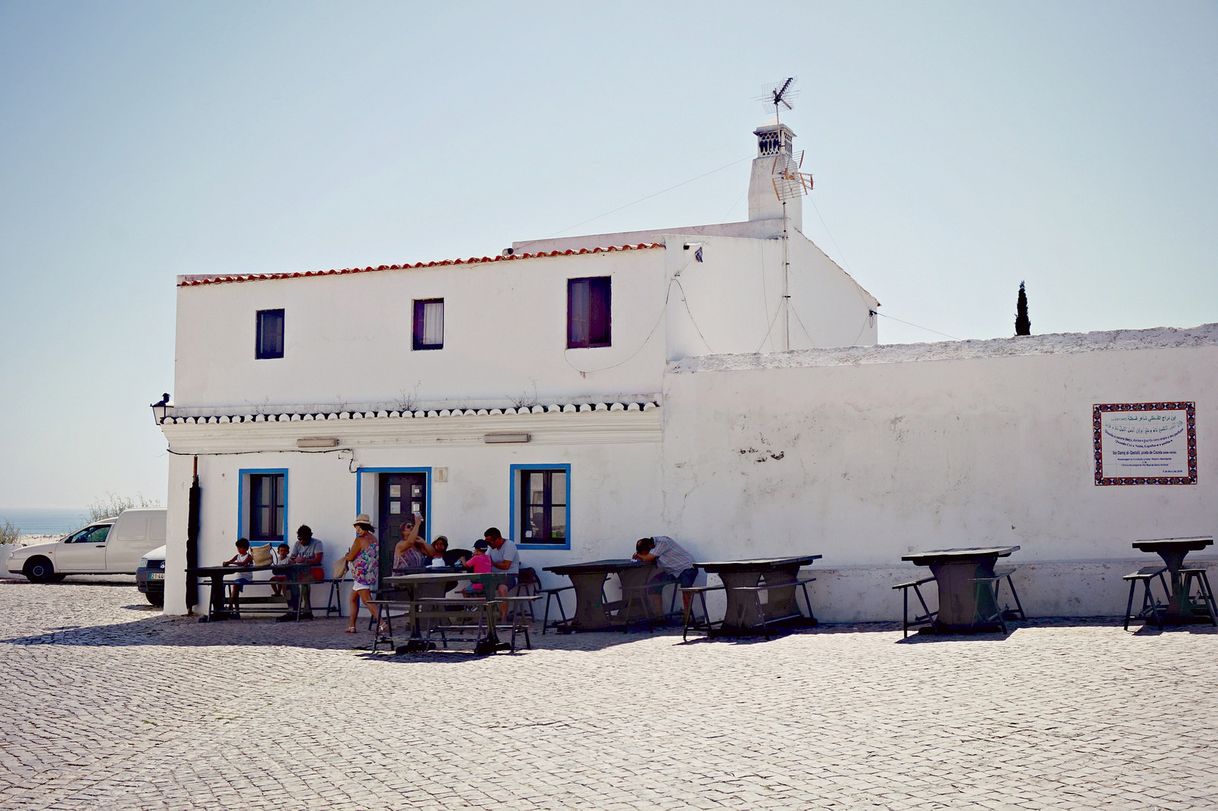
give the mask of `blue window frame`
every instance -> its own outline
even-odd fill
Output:
[[[256,326],[257,330],[256,343],[256,359],[275,359],[284,357],[284,337],[285,309],[257,310]]]
[[[288,542],[288,469],[240,469],[239,474],[239,487],[238,498],[239,506],[238,537],[244,537],[253,542]]]
[[[518,548],[533,549],[571,549],[570,510],[571,466],[567,464],[523,464],[510,466],[510,493],[511,503],[510,524]]]

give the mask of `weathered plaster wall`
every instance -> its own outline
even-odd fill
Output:
[[[1211,325],[1156,348],[1136,349],[1125,332],[990,342],[967,358],[884,363],[890,348],[747,358],[714,358],[677,366],[666,380],[663,447],[665,523],[693,544],[738,557],[805,551],[824,554],[823,568],[834,570],[817,584],[816,596],[826,620],[891,619],[899,612],[899,596],[886,589],[913,569],[903,569],[899,555],[915,549],[987,544],[1018,544],[1023,548],[1012,561],[1030,565],[1016,577],[1030,613],[1078,615],[1120,613],[1124,597],[1119,577],[1137,563],[1150,563],[1129,547],[1138,538],[1214,533],[1218,453],[1207,439],[1218,421],[1218,331]],[[1196,486],[1096,487],[1093,482],[1091,404],[1186,399],[1196,402],[1201,468]],[[932,344],[922,357],[940,356]],[[969,349],[950,345],[947,355]],[[917,348],[899,351],[917,357]]]

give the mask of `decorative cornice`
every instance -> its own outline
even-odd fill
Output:
[[[400,420],[463,417],[499,417],[548,414],[639,412],[659,408],[659,403],[652,401],[639,402],[586,403],[580,404],[571,403],[498,408],[402,410],[350,410],[314,412],[245,413],[184,415],[168,414],[160,421],[160,425],[205,425],[287,422],[322,422],[352,420]]]
[[[253,415],[168,418],[160,425],[173,454],[214,455],[265,453],[289,453],[310,454],[400,448],[472,447],[487,444],[487,436],[509,431],[528,435],[528,444],[541,446],[658,443],[662,436],[661,412],[655,402],[538,406],[530,408],[388,412],[343,412],[331,415]],[[320,437],[334,442],[321,447],[300,447],[299,440],[317,441]]]

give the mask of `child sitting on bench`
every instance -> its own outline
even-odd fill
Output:
[[[489,544],[485,539],[478,539],[474,544],[474,554],[464,564],[465,568],[477,574],[490,574],[493,570],[493,564],[487,552]],[[481,582],[471,582],[462,592],[465,596],[470,597],[481,595],[485,589]]]

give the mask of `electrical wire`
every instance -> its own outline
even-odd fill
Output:
[[[558,231],[555,235],[560,235],[579,227],[666,193],[739,164],[747,160],[752,160],[751,156],[735,160],[734,161],[661,190],[644,196],[611,210],[574,224]]]
[[[961,341],[954,335],[949,335],[938,330],[933,330],[927,326],[923,326],[920,324],[915,324],[914,321],[904,321],[896,317],[887,313],[882,313],[874,309],[871,312],[884,318],[896,321],[896,323],[903,324],[922,330],[947,337],[953,341]]]
[[[678,281],[675,275],[669,281],[663,304],[655,321],[644,340],[634,352],[624,359],[611,365],[595,369],[582,369],[572,364],[569,358],[570,347],[564,350],[563,357],[568,366],[583,376],[616,368],[634,359],[650,341],[654,333],[664,318],[671,293],[672,285]]]
[[[681,290],[682,297],[682,301],[692,324],[707,350],[714,355],[714,350],[710,347],[697,323],[689,306],[686,294],[683,287],[678,278],[674,276],[673,280]]]
[[[961,340],[955,336],[894,317],[869,308],[869,315],[878,315],[903,324],[954,340]],[[840,264],[843,270],[846,270],[846,260],[844,254],[823,217],[813,198],[808,197],[827,235],[842,259]],[[859,333],[860,337],[867,326],[865,322]],[[858,337],[854,339],[857,343]]]
[[[808,199],[812,206],[827,235],[837,251],[842,260],[843,269],[845,269],[846,259],[842,250],[836,240],[817,206],[813,197],[809,194]]]
[[[778,316],[781,312],[782,308],[781,305],[775,312],[765,333],[754,354],[760,353],[766,342],[769,338]]]
[[[810,346],[814,346],[814,342],[810,335],[810,334],[799,315],[798,310],[792,305],[790,308],[792,313],[795,315],[796,319],[808,340]]]
[[[336,448],[316,450],[294,449],[263,450],[221,452],[182,452],[166,448],[166,452],[172,455],[187,456],[235,456],[257,454],[280,454],[285,453],[308,454],[322,454],[351,452],[351,448]]]

